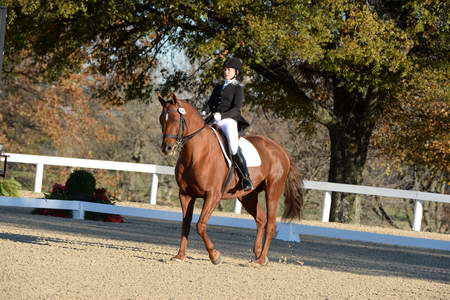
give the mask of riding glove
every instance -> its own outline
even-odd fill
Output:
[[[216,121],[220,121],[221,119],[221,114],[217,112],[213,114],[215,122]]]

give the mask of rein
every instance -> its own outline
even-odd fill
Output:
[[[176,140],[176,143],[177,147],[183,148],[186,142],[193,138],[205,128],[208,126],[205,122],[204,126],[196,130],[191,134],[184,136],[185,127],[187,127],[187,123],[184,117],[186,113],[186,112],[183,107],[178,107],[178,109],[174,110],[167,110],[166,113],[173,112],[177,112],[180,116],[179,121],[179,125],[178,130],[176,135],[168,134],[163,134],[163,138],[172,138]]]
[[[182,107],[177,105],[177,109],[165,110],[166,114],[166,122],[167,120],[168,113],[172,112],[176,112],[180,115],[178,130],[176,135],[170,134],[162,134],[163,138],[172,138],[176,140],[175,145],[177,148],[182,149],[186,142],[193,138],[205,128],[210,126],[205,122],[203,126],[192,133],[188,135],[184,136],[185,127],[187,127],[187,123],[184,117],[186,113],[185,109]],[[228,170],[225,180],[222,184],[221,191],[223,195],[226,188],[233,176],[233,172],[234,168],[231,166]]]

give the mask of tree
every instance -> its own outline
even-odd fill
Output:
[[[413,189],[446,194],[450,180],[450,136],[449,111],[448,107],[450,96],[450,69],[448,63],[436,67],[431,70],[425,68],[424,73],[412,79],[415,89],[404,91],[401,98],[405,100],[398,105],[388,108],[374,135],[374,145],[383,157],[392,162],[391,169],[406,168],[411,170],[413,181]],[[426,202],[424,213],[424,230],[443,232],[450,228],[450,205],[436,202]]]
[[[14,72],[3,78],[2,87],[0,95],[0,143],[5,144],[9,152],[76,157],[104,159],[102,151],[105,145],[113,143],[116,137],[109,132],[109,126],[100,118],[104,118],[108,111],[97,103],[98,99],[92,99],[92,89],[101,79],[81,73],[71,75],[49,84],[40,79],[39,68],[32,60],[23,55],[17,54],[23,58],[22,62],[14,66]],[[54,180],[68,175],[69,169],[57,168],[53,178],[46,177],[46,179]],[[17,173],[26,189],[31,183],[31,178],[26,178],[24,173]],[[13,166],[13,170],[22,170],[27,168],[22,164]],[[55,182],[45,182],[50,186]]]
[[[15,76],[10,76],[4,80],[0,102],[0,114],[2,118],[2,126],[0,130],[0,134],[4,135],[8,141],[10,151],[26,151],[30,153],[30,148],[38,149],[39,154],[48,154],[64,156],[73,156],[92,157],[92,149],[98,144],[115,138],[108,133],[108,127],[95,118],[102,112],[106,112],[105,108],[98,106],[87,91],[92,90],[97,81],[84,74],[74,74],[50,85],[40,82],[37,70],[29,60],[25,59],[22,63],[15,67]],[[26,134],[28,139],[21,138]]]
[[[82,62],[88,62],[92,71],[108,74],[110,80],[103,90],[113,102],[120,103],[128,99],[147,97],[154,87],[151,72],[156,66],[158,55],[171,47],[181,48],[192,62],[197,62],[200,67],[194,79],[192,74],[175,73],[170,76],[168,82],[196,86],[199,94],[205,94],[206,89],[219,74],[225,56],[231,54],[242,58],[246,65],[245,73],[249,79],[248,88],[249,99],[255,105],[274,111],[277,115],[294,120],[300,125],[310,129],[319,124],[327,128],[332,146],[328,181],[360,185],[368,147],[373,131],[388,107],[402,103],[405,90],[414,90],[413,80],[448,59],[449,26],[448,21],[449,2],[428,0],[393,1],[307,0],[242,1],[230,0],[206,1],[102,1],[86,0],[82,2],[54,0],[43,2],[35,0],[23,5],[14,1],[5,1],[10,7],[6,47],[8,62],[14,59],[12,53],[24,48],[29,49],[35,59],[46,63],[45,73],[50,79],[69,71],[78,71]],[[349,195],[333,195],[331,219],[347,222],[354,219],[354,198]]]
[[[448,63],[432,69],[434,70],[425,69],[422,74],[416,74],[411,82],[416,87],[411,90],[405,90],[400,97],[404,100],[397,105],[388,107],[383,118],[379,123],[374,136],[374,144],[384,156],[399,164],[425,168],[431,170],[434,174],[450,172],[450,135],[449,112],[448,108],[450,96],[450,67]]]

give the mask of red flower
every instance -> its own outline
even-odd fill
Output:
[[[106,193],[106,189],[102,188],[98,189],[96,189],[94,193],[94,197],[93,197],[95,202],[99,203],[103,203],[107,204],[111,203]]]
[[[94,191],[94,193],[90,198],[93,202],[97,203],[110,204],[114,204],[109,199],[107,192],[105,188],[99,188]],[[49,199],[66,199],[67,195],[67,190],[65,186],[61,184],[55,183],[52,188],[52,192]],[[64,210],[56,209],[40,209],[36,212],[39,214],[58,217],[71,218],[71,213]],[[116,215],[108,214],[103,220],[107,222],[122,223],[124,222],[124,218],[120,215]]]
[[[124,223],[122,222],[124,222],[124,218],[122,216],[118,215],[109,215],[105,218],[105,222]]]
[[[52,192],[53,193],[58,193],[56,192],[60,193],[65,191],[66,189],[66,187],[65,186],[61,184],[56,183],[53,185]]]
[[[57,217],[70,218],[70,216],[65,210],[55,209],[40,209],[38,212],[38,214],[44,215]]]
[[[95,190],[95,194],[106,194],[106,189],[104,188],[100,188]]]

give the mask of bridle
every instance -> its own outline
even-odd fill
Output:
[[[187,123],[184,117],[185,114],[186,116],[186,110],[182,107],[177,104],[177,109],[172,109],[166,110],[164,109],[166,116],[165,120],[166,121],[167,121],[168,115],[168,113],[173,112],[177,112],[179,115],[179,123],[178,130],[176,135],[168,134],[163,133],[163,139],[166,138],[171,138],[175,139],[175,144],[177,148],[182,149],[186,142],[193,138],[193,137],[199,133],[205,128],[208,126],[206,123],[200,128],[196,130],[191,134],[184,136],[185,130],[186,126],[187,128]],[[167,122],[164,122],[164,128],[166,124],[166,123]]]

